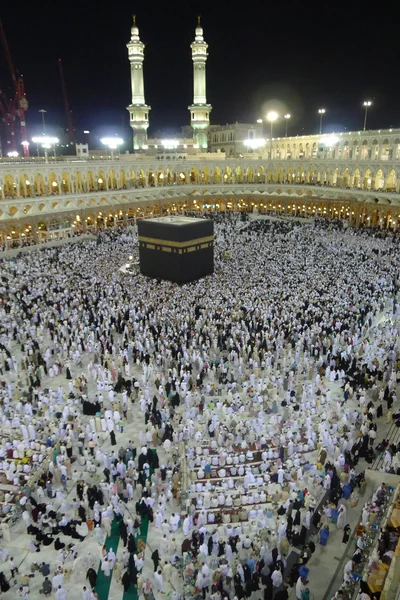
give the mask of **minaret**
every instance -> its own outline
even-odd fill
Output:
[[[130,116],[130,125],[134,131],[133,142],[134,150],[142,150],[146,144],[147,138],[147,131],[149,124],[149,112],[151,107],[145,104],[143,71],[144,51],[145,46],[141,41],[139,37],[139,31],[136,25],[136,17],[133,15],[133,25],[131,29],[131,37],[130,41],[127,45],[128,51],[128,55],[131,67],[132,102],[127,108]]]
[[[210,104],[207,104],[206,93],[206,70],[207,52],[208,44],[204,41],[203,34],[203,30],[200,24],[200,17],[198,17],[198,24],[195,33],[195,41],[191,44],[193,65],[194,69],[193,75],[194,93],[193,104],[188,107],[191,115],[191,124],[195,141],[201,149],[206,149],[208,145],[208,129],[210,122],[209,116],[212,108]]]

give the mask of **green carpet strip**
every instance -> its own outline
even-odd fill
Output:
[[[142,518],[142,520],[140,529],[140,533],[136,539],[142,539],[146,544],[147,538],[149,525],[149,521],[147,516]],[[131,585],[127,591],[128,592],[124,592],[123,599],[121,600],[138,600],[138,595],[136,586]]]
[[[100,600],[107,600],[109,594],[112,578],[112,570],[109,578],[105,577],[104,573],[101,569],[101,561],[97,574],[96,591]],[[108,553],[111,547],[116,555],[120,539],[119,522],[115,518],[112,522],[111,529],[111,535],[107,537],[104,544]]]
[[[101,568],[101,561],[100,564],[97,575],[96,591],[98,594],[100,600],[108,600],[112,578],[112,570],[110,578],[106,578]],[[111,535],[106,538],[105,545],[107,552],[112,547],[116,555],[120,538],[119,523],[115,518],[112,523],[111,531]],[[140,533],[136,538],[136,542],[140,539],[147,544],[147,539],[149,524],[149,520],[147,516],[144,516],[141,521]],[[126,593],[124,592],[122,600],[138,600],[137,586],[131,585]],[[154,471],[154,470],[151,466],[150,473],[150,479]],[[136,450],[134,450],[134,459],[136,456]],[[156,451],[151,449],[150,452],[154,452]],[[124,573],[124,568],[121,572]]]

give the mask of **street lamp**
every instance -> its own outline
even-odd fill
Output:
[[[271,130],[270,149],[270,159],[272,159],[272,146],[273,128],[273,124],[278,118],[278,113],[274,111],[270,111],[267,115],[267,121],[271,122],[270,123]]]
[[[323,107],[322,109],[319,109],[318,112],[320,115],[320,127],[319,132],[321,135],[322,131],[322,123],[323,115],[324,115],[326,111]]]
[[[47,111],[43,109],[38,110],[38,112],[42,114],[42,134],[45,135],[45,118],[44,116]]]
[[[53,145],[54,154],[54,158],[56,158],[56,155],[55,144],[59,143],[59,139],[55,137],[45,136],[39,136],[32,138],[33,142],[39,145],[39,144],[44,148],[45,154],[45,162],[48,163],[48,149]]]
[[[291,114],[288,113],[284,115],[284,119],[286,120],[285,135],[286,138],[288,134],[288,121],[291,117]]]
[[[108,138],[101,138],[101,143],[110,148],[111,152],[111,159],[113,160],[114,154],[113,156],[113,151],[118,148],[118,146],[123,144],[123,140],[121,138],[117,137],[112,137]]]
[[[367,118],[368,108],[372,105],[372,101],[368,100],[363,102],[363,106],[365,107],[365,111],[364,122],[363,131],[366,131]]]

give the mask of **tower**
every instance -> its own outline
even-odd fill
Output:
[[[146,144],[147,138],[147,131],[149,124],[149,112],[151,107],[145,104],[143,71],[144,53],[145,46],[141,41],[139,35],[139,31],[136,25],[136,17],[133,15],[133,25],[131,29],[131,39],[127,45],[128,51],[128,56],[131,68],[132,103],[127,107],[130,117],[130,125],[134,131],[133,144],[134,150],[142,150]]]
[[[208,44],[204,41],[203,34],[203,30],[200,24],[200,17],[198,17],[198,23],[195,32],[195,41],[191,44],[193,65],[193,75],[194,91],[193,104],[188,107],[191,117],[191,124],[195,141],[199,148],[206,149],[208,144],[208,129],[210,122],[209,116],[212,108],[210,104],[207,104],[206,95],[206,70],[207,52]]]

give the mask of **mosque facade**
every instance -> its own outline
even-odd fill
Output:
[[[326,135],[315,135],[262,139],[262,125],[241,124],[210,126],[211,105],[207,102],[206,85],[206,63],[209,50],[199,21],[195,30],[195,38],[191,46],[193,65],[193,103],[188,107],[193,137],[179,140],[152,140],[147,137],[150,109],[145,98],[144,71],[144,47],[134,18],[130,40],[127,46],[131,70],[132,102],[127,108],[133,133],[134,153],[104,159],[90,155],[86,160],[71,161],[70,157],[57,157],[57,161],[19,158],[0,161],[0,241],[2,246],[19,245],[27,239],[64,235],[74,231],[95,231],[99,228],[112,227],[151,215],[182,213],[189,211],[197,213],[241,210],[273,213],[279,215],[309,217],[320,215],[347,219],[352,225],[375,226],[394,228],[400,226],[400,129],[346,132]]]
[[[99,227],[111,227],[146,216],[191,211],[198,212],[243,210],[312,217],[318,215],[347,218],[352,225],[398,227],[400,223],[399,183],[400,167],[397,140],[388,150],[393,154],[390,158],[383,143],[377,148],[379,159],[367,156],[371,152],[376,153],[375,146],[365,145],[361,136],[354,136],[358,148],[365,153],[365,157],[343,157],[344,147],[326,151],[318,156],[271,159],[256,155],[242,158],[229,158],[222,154],[220,158],[206,159],[207,154],[164,158],[123,155],[113,160],[92,160],[76,163],[58,161],[54,164],[0,162],[0,228],[3,245],[7,238],[10,243],[21,238],[47,234],[51,231],[95,230]],[[285,140],[285,146],[298,154],[300,148],[313,148],[314,136]],[[376,139],[389,140],[389,133],[383,132],[379,139],[376,131]],[[348,135],[346,140],[351,146],[352,138]]]

